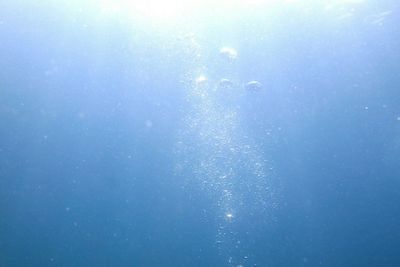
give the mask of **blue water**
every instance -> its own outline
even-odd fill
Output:
[[[116,3],[120,10],[105,9],[96,1],[4,1],[0,2],[0,267],[58,266],[62,267],[211,266],[400,266],[400,57],[399,4],[395,1],[303,1],[270,4],[262,8],[240,8],[236,11],[203,9],[185,21],[135,17],[126,2]],[[228,58],[219,52],[225,46],[238,53],[234,58]],[[263,87],[258,90],[248,90],[245,85],[250,81],[258,81]],[[220,79],[230,79],[229,87],[218,86]]]

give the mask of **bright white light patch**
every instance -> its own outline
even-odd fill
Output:
[[[179,21],[184,23],[184,25],[197,21],[193,18],[201,18],[201,21],[207,21],[207,17],[218,16],[242,15],[249,11],[268,9],[275,6],[279,8],[282,4],[289,5],[305,4],[310,5],[319,1],[293,0],[99,0],[98,2],[102,14],[116,14],[122,12],[135,19],[144,20],[148,22],[165,25],[174,24]],[[326,10],[333,10],[342,8],[348,6],[355,6],[366,2],[369,0],[328,0],[324,1]]]
[[[144,16],[149,17],[161,19],[168,19],[177,17],[181,15],[189,6],[188,1],[170,0],[171,1],[164,0],[166,1],[158,0],[141,0],[137,1],[131,1],[127,4],[130,9],[134,12]]]
[[[278,0],[102,0],[100,3],[103,9],[109,7],[110,10],[121,10],[129,12],[135,17],[139,16],[152,19],[150,20],[160,20],[164,22],[169,22],[176,19],[184,17],[189,18],[200,13],[210,13],[210,11],[223,10],[224,13],[241,10],[244,8],[252,8],[279,2]]]

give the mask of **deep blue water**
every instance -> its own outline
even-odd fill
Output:
[[[0,267],[49,266],[73,267],[90,266],[107,267],[146,266],[400,266],[400,18],[398,1],[300,1],[290,4],[273,4],[265,9],[244,9],[230,15],[219,10],[211,14],[203,10],[185,22],[156,22],[151,18],[140,20],[130,13],[128,4],[122,2],[120,11],[104,12],[98,2],[36,1],[4,1],[0,2]],[[224,46],[237,50],[237,57],[230,61],[219,53]],[[254,79],[262,84],[261,90],[247,90],[244,85]],[[217,83],[222,77],[231,80],[233,85],[221,89]]]

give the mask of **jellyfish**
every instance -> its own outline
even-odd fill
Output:
[[[195,84],[198,86],[202,86],[206,84],[208,80],[206,76],[202,75],[198,76],[195,80]]]
[[[235,60],[237,57],[237,51],[234,49],[230,47],[222,47],[220,50],[220,55],[225,58],[229,60]]]
[[[259,82],[255,80],[249,82],[245,85],[245,89],[249,91],[258,91],[262,89],[262,84]]]
[[[221,79],[218,83],[218,88],[221,89],[229,89],[233,87],[233,82],[231,80],[223,78],[224,79]]]

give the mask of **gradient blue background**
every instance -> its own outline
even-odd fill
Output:
[[[186,32],[149,29],[122,16],[112,16],[100,19],[96,10],[89,4],[68,5],[54,1],[2,1],[0,5],[0,267],[47,266],[73,267],[88,266],[232,266],[216,245],[216,230],[219,224],[215,202],[196,186],[182,186],[182,179],[174,174],[174,146],[177,140],[177,129],[184,127],[182,120],[191,109],[185,98],[188,90],[180,81],[190,66],[178,38]],[[243,266],[400,266],[400,55],[399,6],[397,1],[367,1],[347,8],[354,13],[350,18],[338,18],[340,14],[322,12],[322,3],[308,8],[278,7],[272,19],[261,12],[247,13],[227,21],[216,19],[194,30],[204,51],[207,64],[216,79],[222,72],[218,50],[226,41],[239,51],[234,77],[243,82],[257,78],[264,86],[258,95],[241,99],[241,123],[273,165],[275,175],[267,178],[277,187],[276,208],[269,213],[274,217],[261,227],[248,229],[244,219],[234,227],[241,239],[249,245],[238,253],[250,256],[242,262]],[[373,23],[376,15],[391,10],[381,23]]]

